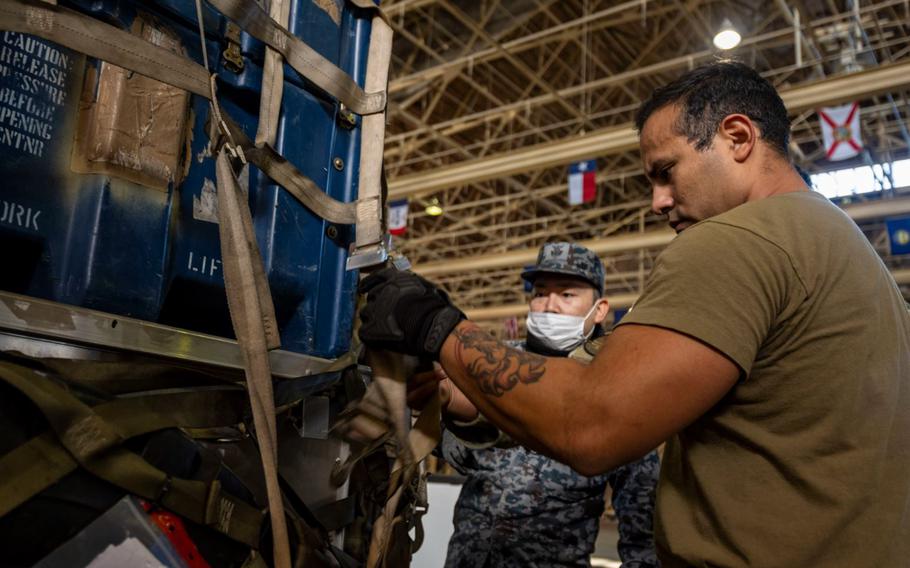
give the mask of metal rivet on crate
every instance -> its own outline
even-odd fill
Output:
[[[333,239],[337,238],[338,234],[338,230],[336,226],[334,225],[329,225],[326,229],[326,236],[331,239]]]
[[[344,163],[343,159],[339,157],[335,157],[333,160],[333,165],[336,170],[341,171],[344,167]]]

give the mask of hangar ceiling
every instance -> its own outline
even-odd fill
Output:
[[[856,3],[842,0],[735,1],[731,0],[390,0],[384,3],[395,32],[385,156],[390,198],[410,198],[409,226],[405,235],[395,238],[395,246],[410,258],[416,269],[447,288],[458,304],[477,317],[489,317],[494,331],[508,311],[502,306],[519,306],[526,301],[518,273],[532,251],[548,240],[586,240],[596,245],[607,264],[607,295],[625,304],[637,295],[656,255],[667,241],[662,220],[649,212],[649,188],[642,174],[631,120],[639,103],[653,89],[695,65],[720,57],[732,57],[754,66],[783,93],[793,121],[792,159],[810,173],[907,158],[910,76],[910,7],[907,0]],[[869,153],[849,161],[834,163],[826,161],[816,107],[855,101],[862,105],[862,134]],[[571,207],[567,201],[567,165],[583,159],[597,159],[597,194],[596,201]],[[727,18],[744,37],[740,45],[727,53],[716,50],[710,39]],[[872,241],[888,256],[881,217],[860,221]],[[432,218],[422,210],[432,199],[440,202],[445,214]],[[896,271],[905,268],[901,257],[885,259]]]

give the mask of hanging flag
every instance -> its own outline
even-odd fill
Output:
[[[596,161],[590,160],[571,164],[569,168],[568,183],[569,194],[568,199],[570,205],[576,205],[594,200],[596,196]]]
[[[890,254],[894,256],[910,254],[910,217],[901,217],[903,218],[886,219],[886,226],[889,238],[889,246]]]
[[[863,145],[861,137],[859,104],[855,102],[844,106],[823,108],[818,111],[826,153],[827,159],[831,161],[844,160],[856,156],[861,152]]]
[[[518,321],[516,316],[512,316],[504,320],[504,339],[509,340],[514,340],[518,339],[518,334],[519,330]]]
[[[389,232],[393,235],[402,235],[406,232],[409,203],[407,199],[392,201],[388,203],[388,224]]]

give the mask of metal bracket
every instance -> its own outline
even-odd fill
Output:
[[[352,245],[350,255],[347,260],[346,267],[347,270],[359,269],[380,264],[388,260],[392,245],[391,235],[385,233],[380,243],[359,249],[357,249]]]
[[[337,118],[339,125],[346,130],[350,130],[357,126],[357,115],[346,107],[343,103],[340,103]]]
[[[227,22],[224,37],[227,44],[222,54],[225,68],[235,73],[239,73],[243,71],[244,67],[244,61],[240,46],[240,27],[232,22]]]
[[[330,398],[327,396],[311,396],[304,399],[300,406],[300,423],[297,429],[299,435],[303,438],[307,438],[324,440],[328,438],[330,415]]]

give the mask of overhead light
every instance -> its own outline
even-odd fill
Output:
[[[425,214],[432,216],[439,216],[443,214],[443,210],[437,198],[433,197],[427,204],[425,208]]]
[[[741,36],[739,33],[733,26],[729,19],[724,19],[720,29],[714,37],[713,42],[716,47],[723,50],[728,50],[738,46],[741,40]]]

